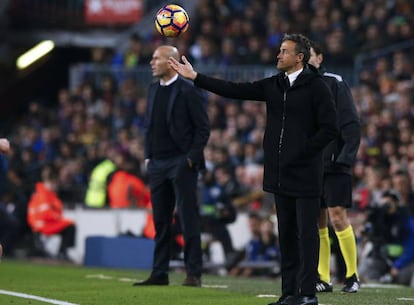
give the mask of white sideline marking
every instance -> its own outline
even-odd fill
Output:
[[[207,288],[217,288],[222,289],[226,289],[229,287],[226,285],[208,285],[202,284],[202,287]]]
[[[86,275],[86,278],[96,278],[106,280],[113,279],[113,277],[111,276],[107,276],[103,274],[94,274],[90,275]]]
[[[268,294],[260,294],[255,297],[262,298],[276,298],[277,296],[278,295]]]
[[[397,298],[397,300],[406,301],[414,301],[414,298],[409,298],[403,297],[401,298]]]
[[[402,285],[391,284],[387,284],[371,283],[365,283],[361,285],[361,288],[376,288],[391,289],[395,289],[403,287]]]
[[[118,278],[118,281],[125,282],[136,282],[137,280],[136,279],[128,278]]]
[[[47,303],[51,304],[60,305],[80,305],[78,304],[52,299],[46,298],[28,294],[15,292],[4,290],[0,290],[0,294],[8,295],[22,298],[27,299],[31,299]]]

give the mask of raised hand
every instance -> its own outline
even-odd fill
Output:
[[[186,58],[187,57],[183,56],[181,58],[183,62],[183,64],[179,63],[175,58],[171,57],[169,57],[168,63],[175,71],[185,78],[193,80],[197,77],[197,73],[193,68],[191,64]]]

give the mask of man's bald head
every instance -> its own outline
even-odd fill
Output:
[[[159,51],[161,56],[168,58],[171,57],[176,58],[174,59],[179,60],[179,53],[177,48],[173,46],[165,45],[164,45],[157,48]]]
[[[150,62],[152,70],[153,76],[161,79],[162,80],[166,81],[170,79],[176,75],[176,71],[172,69],[168,63],[168,59],[171,57],[179,61],[179,55],[177,47],[166,45],[162,45],[157,48],[154,52],[152,58]]]

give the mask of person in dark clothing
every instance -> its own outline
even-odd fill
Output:
[[[316,42],[311,42],[311,55],[308,63],[317,68],[330,88],[334,96],[336,106],[339,131],[338,137],[326,147],[324,153],[324,182],[319,224],[320,247],[319,264],[318,268],[319,278],[316,288],[318,292],[333,292],[333,286],[330,280],[330,265],[331,249],[328,226],[329,218],[338,240],[339,247],[346,266],[345,284],[341,292],[356,293],[360,287],[357,270],[357,254],[355,236],[347,215],[347,208],[352,207],[352,186],[351,167],[355,161],[361,137],[360,122],[350,89],[341,76],[324,71],[321,65],[323,60],[322,50]]]
[[[226,224],[232,223],[236,220],[237,212],[232,203],[233,198],[240,194],[240,188],[236,180],[232,176],[232,170],[224,165],[220,165],[215,168],[213,182],[204,186],[202,194],[202,203],[201,207],[202,221],[202,228],[203,232],[211,234],[213,239],[219,241],[223,248],[227,261],[233,256],[235,251],[231,237]]]
[[[195,85],[228,98],[262,101],[266,101],[267,111],[267,120],[263,143],[264,153],[264,171],[263,190],[274,194],[276,205],[281,255],[282,294],[279,300],[270,304],[275,305],[291,304],[296,305],[317,305],[316,288],[319,246],[318,223],[323,177],[323,149],[337,136],[336,111],[332,94],[321,76],[314,67],[306,65],[311,54],[309,40],[301,34],[284,35],[277,59],[277,67],[281,72],[274,76],[253,82],[239,83],[230,82],[209,77],[196,72],[186,58],[182,56],[183,64],[171,57],[169,63],[179,74],[194,81]]]
[[[3,154],[8,154],[10,150],[10,143],[8,139],[4,138],[0,138],[0,153]],[[2,257],[3,253],[3,247],[1,243],[1,238],[0,241],[0,258]]]
[[[382,193],[381,198],[373,205],[368,208],[367,219],[363,235],[366,240],[364,248],[365,255],[361,257],[361,261],[358,267],[359,272],[364,280],[379,281],[383,283],[394,283],[413,287],[414,283],[414,217],[407,206],[402,203],[400,193],[393,189],[388,189]]]
[[[202,262],[200,210],[197,201],[197,179],[199,171],[205,168],[204,149],[209,137],[210,131],[207,113],[207,101],[205,93],[191,83],[181,78],[168,64],[169,57],[179,58],[178,51],[175,47],[164,45],[157,48],[154,52],[150,63],[154,77],[160,78],[159,82],[152,83],[149,88],[145,128],[145,159],[149,181],[155,229],[155,247],[152,273],[147,280],[133,285],[169,285],[168,272],[171,246],[171,225],[175,206],[179,218],[184,239],[184,260],[187,276],[183,282],[185,286],[201,286]]]

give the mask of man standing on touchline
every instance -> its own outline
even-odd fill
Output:
[[[199,171],[205,168],[204,149],[209,137],[210,131],[207,109],[207,100],[205,92],[195,86],[190,82],[178,76],[168,63],[170,57],[179,59],[178,50],[172,46],[164,45],[157,48],[154,52],[150,62],[153,74],[159,81],[151,84],[148,91],[148,98],[145,127],[145,159],[151,196],[154,223],[156,233],[153,266],[150,277],[144,281],[135,283],[134,286],[151,285],[169,285],[168,271],[171,252],[172,225],[175,208],[179,217],[184,240],[184,259],[186,274],[183,285],[187,286],[200,287],[202,270],[201,225],[199,206],[197,202],[197,180]]]
[[[332,94],[316,69],[307,65],[310,55],[310,44],[307,38],[299,34],[284,35],[277,59],[277,67],[281,72],[274,76],[253,82],[237,83],[212,78],[196,72],[186,58],[182,57],[184,64],[180,64],[175,58],[170,58],[169,63],[179,74],[194,81],[195,85],[228,98],[266,102],[267,116],[263,145],[264,155],[264,171],[263,190],[274,194],[277,214],[281,257],[282,295],[273,305],[317,305],[316,289],[319,246],[318,223],[323,173],[323,149],[337,136],[336,112]]]

